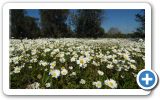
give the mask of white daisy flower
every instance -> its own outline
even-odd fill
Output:
[[[48,89],[51,85],[51,83],[46,83],[45,85]]]
[[[41,60],[39,63],[39,65],[46,66],[48,65],[48,63],[44,61]]]
[[[55,70],[51,70],[49,73],[49,75],[50,75],[54,78],[58,78],[60,75],[60,71],[56,69]]]
[[[127,54],[123,54],[124,59],[126,60],[130,60],[130,56]]]
[[[73,57],[71,58],[71,62],[77,61],[76,60],[76,59],[77,58]]]
[[[56,65],[56,61],[55,61],[51,63],[50,64],[50,68],[53,69],[54,69],[54,68]]]
[[[86,67],[87,60],[85,59],[87,58],[79,58],[79,60],[77,60],[77,65],[78,63],[80,67]]]
[[[76,72],[73,72],[69,75],[71,76],[75,76],[76,74]]]
[[[67,75],[68,71],[69,70],[63,69],[61,71],[62,76],[63,75]]]
[[[109,69],[113,69],[114,66],[112,64],[108,64],[110,65],[107,65],[108,70]]]
[[[47,48],[43,51],[46,53],[50,51],[52,49],[48,48]]]
[[[85,84],[87,82],[83,79],[81,79],[80,82],[80,84]]]
[[[135,65],[131,64],[130,63],[130,67],[135,70],[137,69]]]
[[[62,63],[64,63],[66,61],[65,58],[61,58],[58,60]]]
[[[16,66],[15,68],[14,66],[14,71],[12,72],[16,73],[20,73],[21,69],[21,67]]]
[[[92,85],[94,85],[98,88],[101,88],[102,86],[102,85],[101,81],[96,81],[98,82],[93,82]]]
[[[69,69],[72,70],[74,68],[71,66],[69,66]]]
[[[117,84],[115,80],[111,79],[107,80],[104,81],[105,85],[106,85],[113,89],[113,88],[117,88]]]
[[[100,76],[103,76],[104,74],[104,72],[99,70],[97,71]]]
[[[32,66],[28,66],[29,69],[32,69]]]
[[[27,85],[27,89],[39,89],[40,85],[40,84],[41,83],[35,82],[29,85]]]

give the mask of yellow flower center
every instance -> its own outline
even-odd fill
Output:
[[[101,84],[99,83],[96,85],[101,86]]]
[[[56,66],[54,65],[56,64],[52,64],[52,67]]]
[[[53,73],[52,77],[56,77],[56,73]]]
[[[65,69],[65,67],[63,66],[60,68]]]
[[[82,65],[84,63],[83,59],[81,59],[80,62]]]
[[[113,86],[113,83],[111,82],[108,83],[110,84],[108,85]]]

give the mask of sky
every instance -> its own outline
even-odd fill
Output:
[[[135,21],[135,14],[140,13],[141,11],[141,9],[105,9],[104,11],[104,15],[101,27],[103,27],[104,28],[106,32],[112,27],[114,27],[118,28],[121,32],[126,34],[127,33],[134,32],[139,25],[139,23]],[[37,9],[29,9],[25,11],[27,12],[26,15],[34,17],[40,19],[39,10]]]

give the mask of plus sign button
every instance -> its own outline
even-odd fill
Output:
[[[155,87],[157,83],[158,79],[157,81],[157,74],[151,70],[144,70],[146,69],[142,70],[138,73],[137,78],[137,82],[140,87],[145,90],[149,90]]]

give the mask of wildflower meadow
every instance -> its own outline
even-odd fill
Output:
[[[9,60],[10,66],[10,88],[13,89],[137,89],[139,88],[136,82],[136,77],[137,73],[145,67],[145,47],[143,39],[122,39],[118,38],[114,39],[115,38],[99,39],[89,39],[65,38],[57,39],[49,38],[51,39],[44,38],[39,39],[10,39]]]

